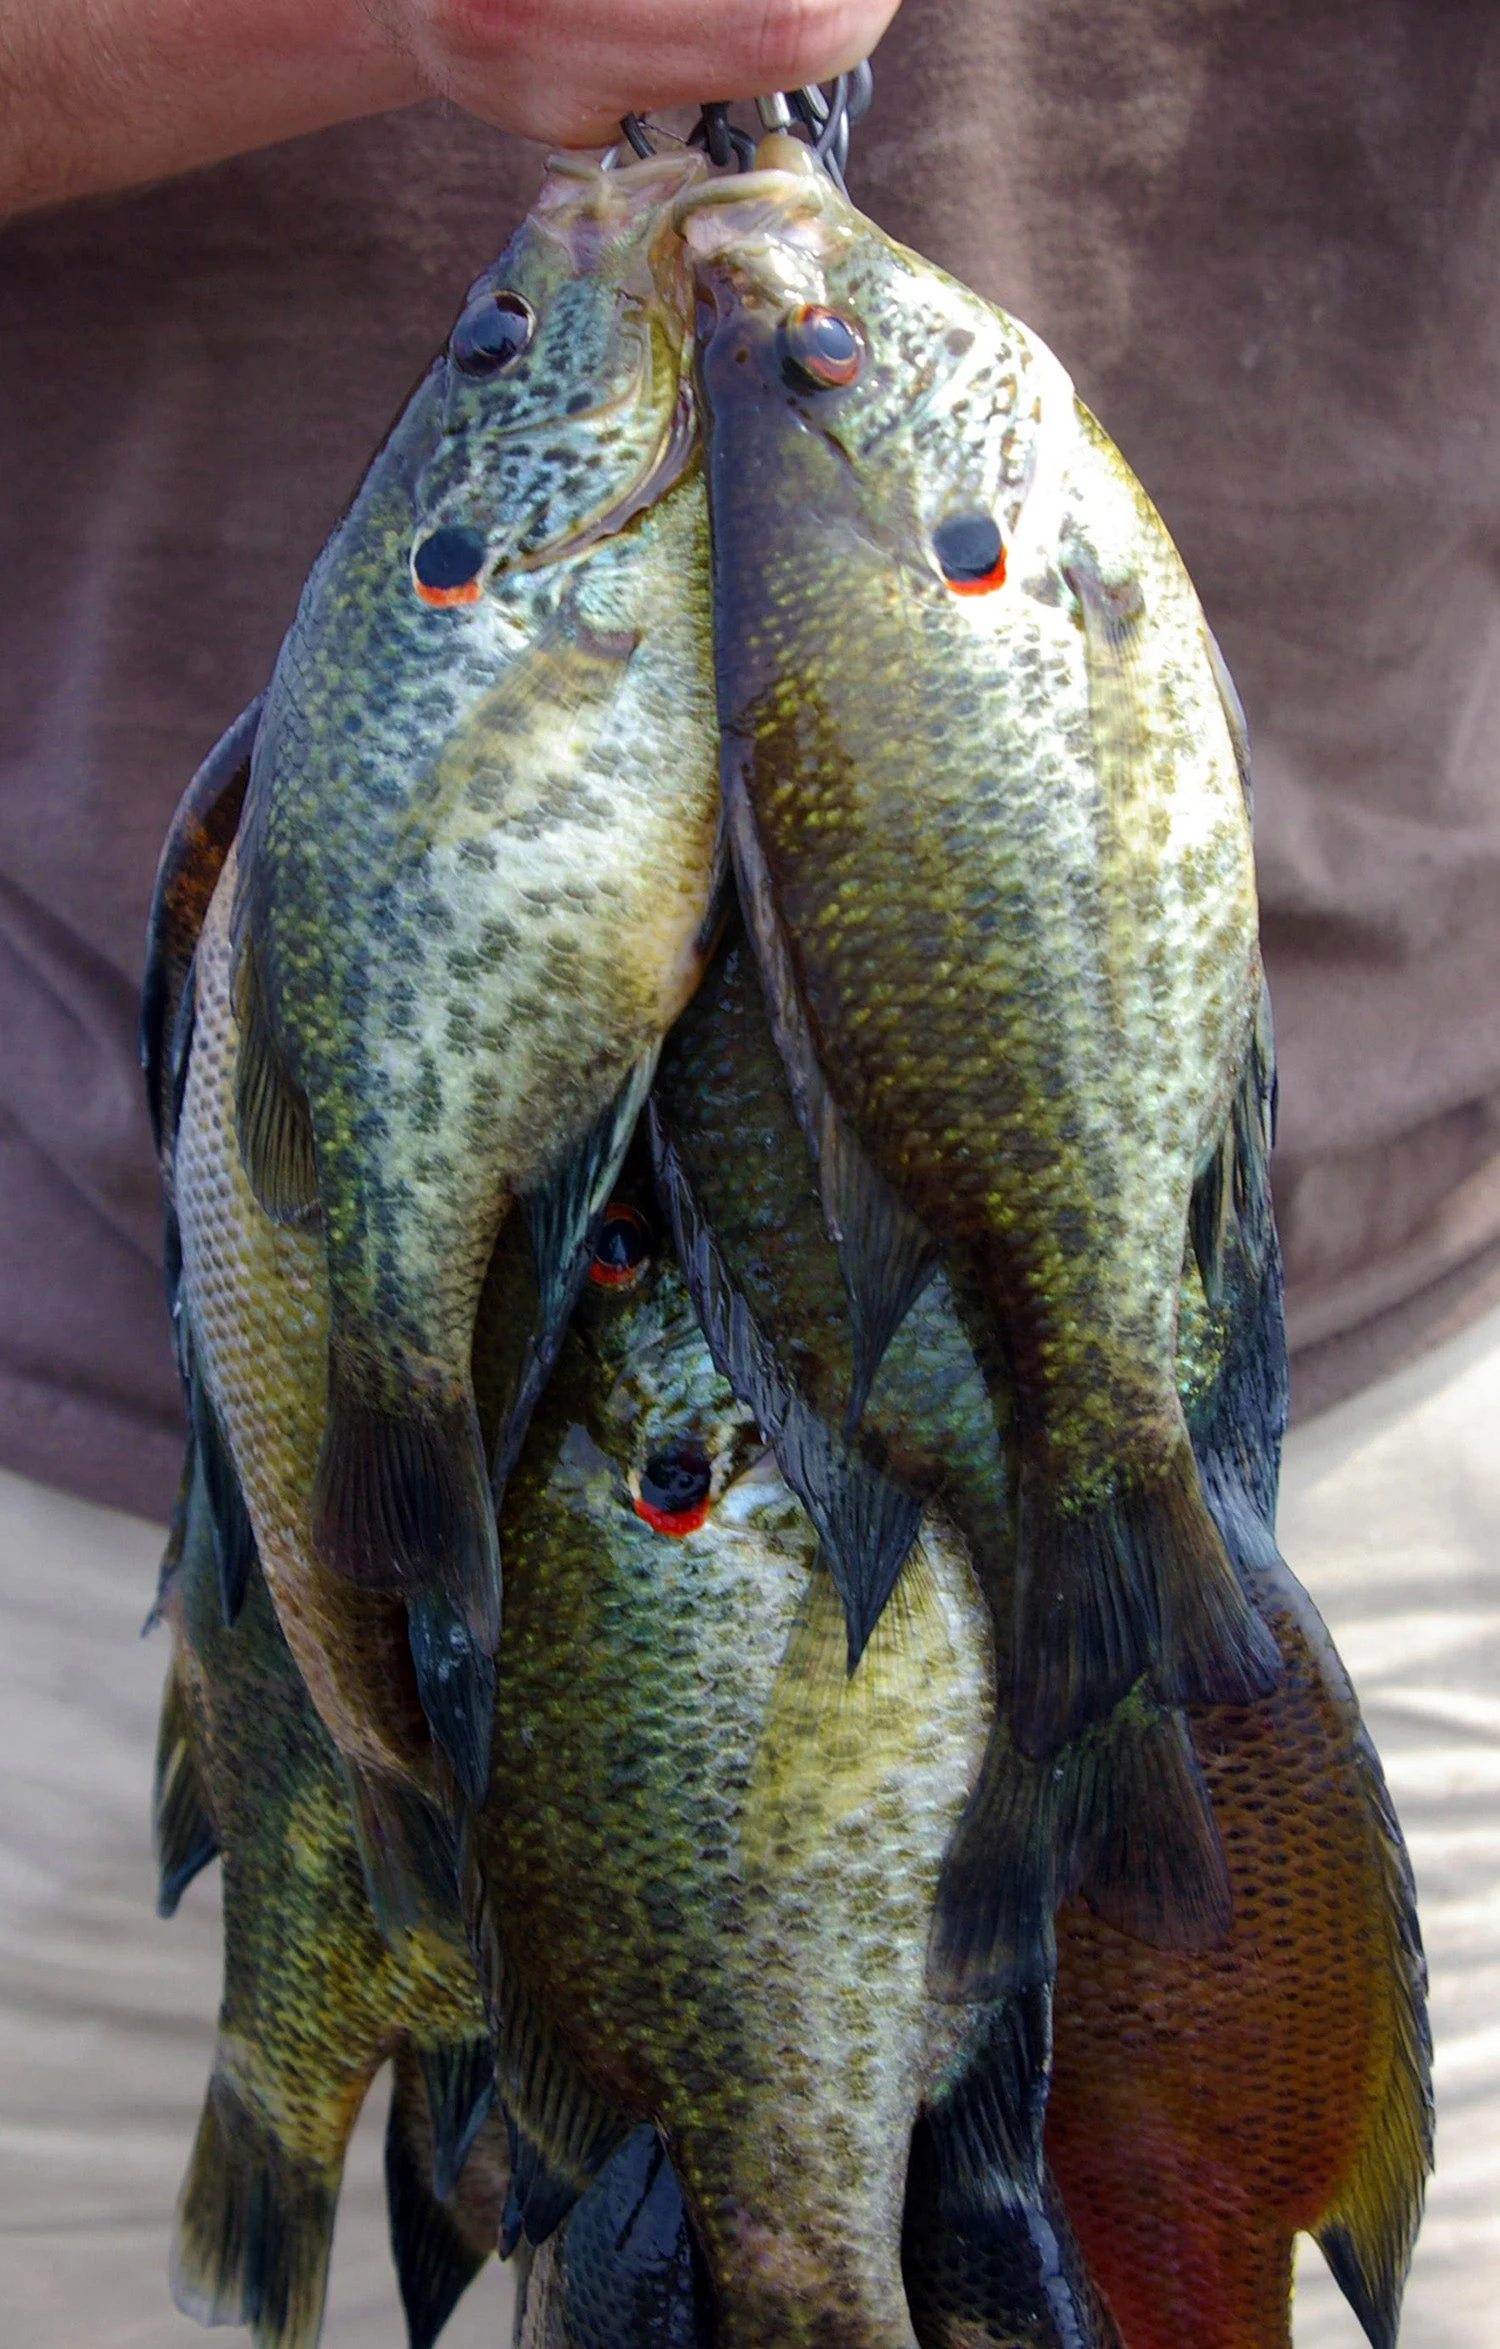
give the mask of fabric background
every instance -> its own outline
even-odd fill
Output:
[[[218,1987],[217,1870],[197,1880],[172,1922],[155,1920],[146,1810],[165,1639],[136,1637],[155,1582],[160,1530],[0,1473],[0,1776],[7,1793],[0,1819],[0,2295],[8,2338],[30,2349],[183,2349],[204,2336],[168,2305],[165,2275],[169,2221],[206,2081]],[[1284,1551],[1323,1609],[1361,1695],[1411,1847],[1431,1968],[1438,2104],[1437,2172],[1408,2297],[1402,2349],[1492,2349],[1500,2283],[1500,1597],[1493,1533],[1500,1511],[1500,1314],[1291,1435],[1280,1529]],[[380,2163],[383,2085],[361,2121],[340,2214],[325,2349],[405,2349],[384,2232]],[[1364,2338],[1307,2244],[1296,2311],[1296,2349],[1358,2349]],[[445,2349],[498,2349],[507,2339],[508,2277],[492,2264],[444,2334]]]
[[[880,54],[876,111],[858,138],[854,189],[883,222],[1015,309],[1051,341],[1164,510],[1239,679],[1254,734],[1265,937],[1280,1036],[1283,1123],[1276,1182],[1287,1246],[1298,1409],[1332,1400],[1500,1298],[1500,425],[1500,13],[1482,0],[908,0]],[[159,839],[195,761],[265,678],[304,572],[398,405],[531,193],[537,154],[435,105],[306,139],[156,188],[10,225],[0,250],[0,1198],[0,1457],[21,1471],[148,1514],[166,1509],[177,1471],[178,1408],[156,1275],[159,1210],[131,1045],[144,916]]]

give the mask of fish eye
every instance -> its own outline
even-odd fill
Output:
[[[965,594],[984,593],[1003,585],[1006,573],[1005,554],[1001,533],[992,516],[977,511],[950,516],[938,524],[933,534],[933,548],[945,579],[955,592]]]
[[[781,328],[782,369],[793,381],[819,388],[834,388],[846,385],[857,377],[864,358],[863,339],[854,325],[835,310],[806,304],[790,315]]]
[[[487,552],[486,539],[476,530],[466,526],[443,526],[419,540],[412,555],[412,572],[418,596],[428,605],[439,607],[476,602],[481,592],[479,577]]]
[[[655,1531],[680,1537],[696,1530],[705,1522],[710,1507],[711,1463],[702,1443],[683,1439],[649,1456],[640,1474],[639,1489],[632,1502],[636,1514]]]
[[[596,1241],[588,1276],[591,1282],[602,1287],[616,1289],[634,1285],[649,1260],[650,1235],[644,1216],[624,1201],[611,1201],[605,1210]]]
[[[529,305],[519,295],[505,291],[483,294],[464,310],[451,335],[450,348],[454,362],[464,374],[477,378],[494,376],[517,359],[528,347],[535,332],[535,317]]]

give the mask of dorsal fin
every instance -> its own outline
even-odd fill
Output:
[[[188,972],[206,910],[238,827],[249,777],[251,755],[265,696],[261,693],[233,722],[196,772],[176,810],[159,861],[149,916],[139,1032],[139,1051],[158,1154],[163,1151],[170,1129],[170,1090],[167,1057]]]

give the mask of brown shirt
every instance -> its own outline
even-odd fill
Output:
[[[1018,312],[1051,342],[1155,496],[1184,551],[1243,692],[1254,736],[1263,903],[1283,1070],[1277,1189],[1288,1248],[1297,1391],[1303,1409],[1351,1387],[1500,1292],[1500,418],[1500,18],[1486,0],[1119,0],[1106,10],[1050,0],[911,0],[880,53],[876,112],[859,136],[853,190],[886,225]],[[159,839],[195,760],[266,677],[305,570],[396,408],[536,185],[536,152],[436,106],[308,138],[162,187],[14,224],[0,236],[0,616],[0,1460],[92,1496],[158,1514],[169,1504],[181,1434],[159,1282],[159,1207],[132,1041],[145,912]]]

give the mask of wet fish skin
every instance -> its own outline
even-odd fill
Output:
[[[463,1779],[481,1778],[487,1665],[498,1631],[499,1575],[489,1483],[468,1374],[476,1301],[498,1228],[514,1201],[555,1179],[613,1099],[630,1091],[695,981],[712,885],[717,817],[706,607],[706,527],[683,372],[688,329],[645,261],[664,199],[702,167],[696,157],[610,171],[566,157],[556,160],[535,210],[477,292],[484,305],[502,283],[531,308],[536,330],[525,353],[481,383],[443,359],[418,391],[312,573],[270,686],[252,773],[236,913],[238,1002],[252,1046],[239,1091],[240,1134],[263,1205],[288,1224],[320,1213],[331,1295],[328,1416],[314,1503],[315,1540],[327,1565],[353,1582],[408,1596],[429,1709]],[[435,609],[420,593],[413,551],[439,531],[474,531],[486,565],[476,599]],[[548,1267],[565,1312],[571,1265]]]
[[[368,1903],[339,1760],[313,1712],[258,1575],[232,1628],[222,1621],[203,1479],[190,1476],[178,1565],[165,1594],[173,1641],[166,1707],[184,1767],[193,1770],[222,1851],[225,1983],[213,2073],[178,2212],[172,2272],[177,2305],[205,2322],[247,2323],[261,2349],[313,2349],[320,2328],[329,2246],[345,2147],[364,2094],[380,2065],[403,2044],[438,2053],[483,2038],[485,2023],[465,1948],[414,1928],[397,1953],[379,1933]]]
[[[367,1777],[436,1797],[439,1790],[399,1600],[355,1588],[322,1565],[311,1545],[312,1500],[326,1407],[327,1278],[319,1232],[273,1224],[252,1193],[235,1141],[235,1092],[242,1038],[232,999],[230,913],[237,877],[235,851],[230,851],[196,948],[192,1046],[174,1148],[174,1187],[182,1250],[181,1306],[199,1378],[224,1435],[250,1516],[268,1590],[312,1702],[341,1754]]]
[[[859,1318],[883,1329],[892,1317],[889,1265],[848,1243],[877,1184],[973,1265],[1007,1355],[1021,1444],[1012,1720],[1024,1750],[1045,1755],[1105,1711],[1149,1668],[1165,1697],[1250,1698],[1268,1687],[1276,1662],[1244,1599],[1198,1488],[1173,1376],[1177,1287],[1192,1185],[1222,1136],[1261,990],[1248,820],[1235,749],[1197,600],[1151,504],[1035,336],[881,234],[815,178],[771,171],[687,194],[678,211],[698,264],[724,785],[745,906]],[[936,553],[936,532],[965,515],[1000,529],[1006,567],[989,592],[954,592]],[[848,385],[820,389],[795,358],[808,304],[851,322],[863,357]]]
[[[981,2019],[927,1994],[924,1955],[939,1864],[984,1745],[992,1667],[984,1612],[960,1546],[936,1525],[925,1533],[852,1679],[833,1587],[815,1565],[812,1526],[763,1456],[759,1433],[712,1364],[679,1271],[666,1259],[625,1299],[590,1296],[569,1336],[505,1498],[508,1590],[491,1798],[474,1826],[483,1867],[503,1886],[507,1960],[597,2084],[629,2115],[655,2120],[671,2153],[710,2275],[720,2344],[838,2343],[856,2349],[915,2349],[898,2263],[908,2141],[923,2102],[960,2075]],[[709,1513],[697,1530],[658,1534],[634,1510],[644,1471],[669,1442],[698,1444],[710,1470]]]
[[[855,1550],[870,1513],[844,1505],[849,1465],[945,1509],[972,1557],[994,1626],[1000,1685],[1009,1686],[1015,1561],[1013,1427],[1006,1379],[982,1307],[949,1261],[936,1269],[893,1336],[874,1378],[856,1439],[845,1447],[836,1432],[853,1369],[854,1339],[848,1302],[747,942],[732,926],[701,988],[667,1042],[653,1095],[666,1181],[677,1190],[677,1243],[720,1369],[758,1409],[791,1482]],[[1175,1946],[1212,1944],[1228,1926],[1222,1855],[1181,1717],[1158,1704],[1143,1684],[1102,1724],[1044,1763],[1019,1753],[997,1711],[980,1780],[944,1862],[930,1980],[955,1999],[991,1998],[1051,1978],[1053,1909],[1079,1883],[1115,1920]],[[1189,1393],[1209,1385],[1218,1357],[1206,1332],[1187,1371]],[[804,1405],[827,1430],[822,1448],[800,1439]],[[797,1398],[778,1433],[773,1388]]]

